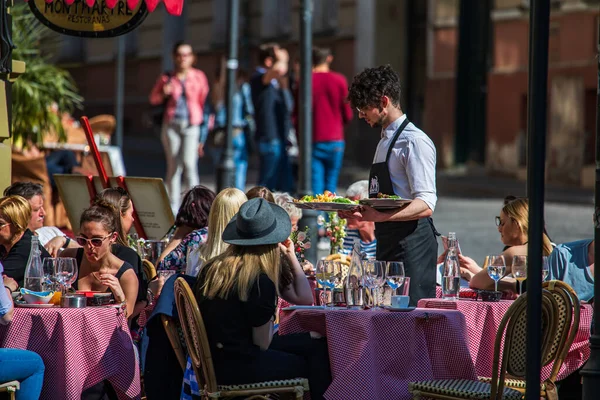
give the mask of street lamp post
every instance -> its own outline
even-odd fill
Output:
[[[597,333],[600,328],[600,313],[594,313],[594,331],[590,338],[590,345],[591,349],[590,356],[581,373],[583,379],[582,400],[588,400],[597,399],[600,388],[600,335]],[[595,155],[596,163],[595,205],[594,222],[594,249],[595,253],[594,258],[594,265],[600,262],[600,36],[599,34],[597,53],[598,71],[596,117],[596,151]],[[599,268],[594,268],[594,304],[600,304],[600,275]]]
[[[312,0],[302,0],[300,14],[300,64],[299,123],[299,177],[298,192],[300,197],[312,194],[311,166],[312,152],[312,28],[313,6]],[[317,257],[317,212],[313,210],[303,210],[303,216],[298,226],[302,229],[306,225],[310,230],[310,236],[313,246],[305,251],[305,255],[308,260],[314,263]]]
[[[229,47],[228,45],[227,73],[227,83],[226,88],[227,98],[226,115],[227,121],[225,147],[217,171],[217,190],[220,191],[228,187],[234,187],[235,172],[233,157],[232,141],[233,131],[233,99],[236,89],[236,75],[238,67],[238,42],[239,0],[228,0],[229,7],[228,22],[229,27],[228,31]]]

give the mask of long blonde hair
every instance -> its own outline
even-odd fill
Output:
[[[279,295],[280,257],[280,251],[277,243],[272,245],[252,246],[244,246],[230,245],[224,253],[212,259],[204,267],[200,275],[205,274],[205,279],[198,279],[195,289],[196,296],[201,296],[211,299],[217,298],[227,299],[233,290],[237,291],[238,296],[241,301],[247,301],[253,284],[257,281],[261,273],[265,273],[274,284]]]
[[[510,218],[518,224],[524,235],[528,235],[528,225],[529,221],[528,212],[528,198],[517,198],[508,202],[503,206],[502,211]],[[551,242],[547,235],[543,232],[543,241],[542,248],[544,256],[549,256],[553,249]]]
[[[239,210],[242,204],[247,201],[246,195],[240,190],[236,188],[226,188],[218,194],[213,202],[209,213],[208,222],[208,232],[206,241],[197,251],[197,255],[202,264],[215,257],[221,254],[226,250],[228,246],[222,239],[222,234],[225,228],[231,219]]]

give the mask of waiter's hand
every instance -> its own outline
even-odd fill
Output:
[[[364,205],[352,211],[348,211],[338,212],[339,216],[346,219],[352,219],[361,221],[384,222],[387,218],[387,214],[380,212],[369,206],[364,206]]]

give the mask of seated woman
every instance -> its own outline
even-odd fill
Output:
[[[263,186],[256,186],[246,191],[246,195],[249,200],[255,198],[263,198],[269,202],[271,203],[275,203],[274,195],[273,194],[269,189]]]
[[[512,260],[515,255],[527,255],[528,229],[528,200],[525,198],[518,198],[506,203],[501,210],[500,215],[496,217],[496,223],[502,241],[506,247],[502,254],[505,259],[506,267],[505,278],[501,279],[498,284],[498,290],[516,292],[516,281],[512,278],[508,278],[512,270]],[[461,264],[461,269],[465,268],[470,271],[480,271],[475,273],[470,280],[470,288],[477,289],[494,290],[494,282],[489,276],[487,270],[482,270],[473,259],[459,254],[459,260]],[[553,249],[552,245],[547,235],[543,233],[543,256],[549,256]]]
[[[206,241],[192,253],[192,259],[187,261],[192,263],[192,270],[197,271],[211,259],[223,253],[228,246],[222,239],[223,232],[227,224],[231,219],[239,210],[240,206],[247,201],[247,197],[241,190],[234,188],[226,188],[218,194],[215,198],[209,213],[208,220],[208,228]],[[197,276],[197,273],[192,275]]]
[[[273,344],[273,323],[280,277],[280,251],[292,262],[297,262],[291,242],[287,247],[282,244],[290,236],[291,226],[289,216],[282,208],[257,197],[244,203],[237,214],[227,226],[223,234],[223,240],[230,245],[224,253],[212,259],[201,270],[194,288],[207,332],[218,382],[223,385],[248,383],[304,377],[309,379],[312,399],[321,399],[330,382],[329,362],[324,340],[311,338],[319,336],[307,334],[279,336]]]
[[[37,354],[31,351],[19,349],[7,348],[0,348],[0,367],[0,382],[19,381],[20,385],[20,389],[16,392],[16,399],[38,399],[42,389],[45,367],[42,358]],[[17,283],[11,278],[4,276],[4,288],[0,290],[0,325],[7,325],[11,323],[13,315],[14,307],[11,292],[17,290]],[[0,262],[0,276],[4,271]]]
[[[128,318],[132,316],[137,297],[139,284],[135,272],[130,264],[120,259],[111,252],[111,246],[117,241],[119,228],[117,210],[111,205],[102,201],[97,201],[94,205],[84,211],[80,219],[80,235],[75,239],[82,248],[64,250],[59,256],[76,258],[79,272],[75,287],[80,290],[91,291],[111,291],[116,303],[121,303]]]
[[[2,262],[4,267],[4,273],[15,280],[19,286],[23,285],[26,266],[31,252],[31,245],[33,234],[27,227],[31,218],[32,210],[29,202],[20,196],[7,196],[0,199],[0,262]],[[46,250],[40,244],[41,258],[43,259],[50,256]]]
[[[215,195],[213,191],[203,186],[199,185],[187,192],[178,211],[175,223],[176,229],[174,236],[161,255],[157,267],[158,270],[175,270],[179,272],[185,272],[186,265],[186,261],[188,250],[193,250],[202,244],[206,241],[208,217]]]

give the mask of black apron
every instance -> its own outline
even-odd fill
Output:
[[[410,278],[410,304],[415,306],[420,298],[435,298],[437,246],[437,234],[431,218],[423,218],[415,221],[389,222],[375,223],[375,235],[377,240],[376,259],[382,261],[403,261],[405,270],[405,275]],[[369,198],[376,198],[379,193],[390,195],[395,195],[388,167],[389,158],[395,143],[409,122],[407,118],[397,130],[390,142],[385,161],[372,164],[369,179]]]

